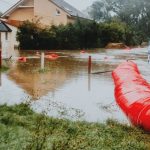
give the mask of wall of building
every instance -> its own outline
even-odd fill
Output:
[[[10,38],[11,34],[9,33],[3,32],[1,33],[2,47],[2,58],[4,59],[5,58],[9,58],[11,55],[11,51],[12,47],[11,49]],[[6,37],[6,33],[7,35],[7,40]]]
[[[35,20],[39,20],[41,24],[46,25],[57,25],[70,23],[74,23],[75,19],[69,15],[69,14],[49,0],[29,0],[27,1],[20,6],[32,6],[34,7],[26,8],[19,8],[15,10],[15,11],[10,14],[8,19],[11,20],[16,20],[23,21],[27,20],[31,21]]]
[[[67,22],[67,13],[60,8],[58,7],[54,4],[48,0],[34,0],[34,14],[36,18],[37,16],[37,19],[40,19],[40,22],[45,25],[52,25],[52,24],[56,25],[63,24],[67,24],[68,20]]]
[[[11,13],[8,19],[11,20],[16,20],[23,21],[28,20],[32,21],[34,17],[34,9],[32,8],[20,8],[16,9],[13,13]]]
[[[76,19],[76,18],[68,16],[67,17],[67,23],[74,23]]]
[[[18,46],[19,44],[17,40],[16,41],[17,29],[18,31],[17,27],[15,27],[11,25],[7,24],[7,25],[12,31],[10,34],[12,35],[10,37],[11,45]]]
[[[7,24],[7,26],[13,31],[11,32],[7,32],[9,33],[2,32],[1,34],[1,38],[2,48],[1,46],[2,50],[2,58],[9,58],[11,56],[15,56],[15,52],[14,48],[16,45],[17,47],[19,43],[16,41],[16,38],[17,28]]]

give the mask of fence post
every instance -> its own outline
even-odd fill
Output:
[[[91,56],[89,56],[88,61],[88,74],[91,74],[91,64],[92,60]]]
[[[44,69],[44,52],[41,52],[41,69]]]
[[[2,52],[0,48],[0,68],[2,68]]]

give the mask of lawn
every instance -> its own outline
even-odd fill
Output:
[[[119,123],[115,121],[109,120],[105,123],[92,123],[76,121],[75,122],[63,119],[59,119],[48,117],[43,114],[38,114],[34,112],[29,108],[27,104],[19,104],[21,105],[10,106],[4,105],[0,106],[0,150],[150,150],[150,135],[142,130]]]
[[[0,72],[4,72],[8,70],[9,70],[9,68],[5,66],[3,66],[0,68]]]

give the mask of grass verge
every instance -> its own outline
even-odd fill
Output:
[[[21,105],[11,106],[11,107],[4,105],[0,106],[0,150],[5,150],[9,149],[14,150],[146,150],[150,149],[150,135],[139,129],[125,125],[120,124],[116,121],[108,120],[106,124],[94,123],[80,122],[76,121],[76,122],[71,121],[62,119],[58,119],[47,117],[46,115],[34,113],[26,104],[19,104]]]
[[[8,68],[10,67],[3,66],[0,68],[0,72],[4,72],[10,69]]]

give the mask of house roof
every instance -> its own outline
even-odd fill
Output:
[[[0,32],[11,32],[12,30],[2,21],[0,21]]]
[[[84,14],[69,4],[63,0],[48,0],[53,3],[65,11],[70,15],[74,17],[88,18],[84,15]],[[18,8],[18,6],[19,6],[24,2],[27,0],[20,0],[5,12],[3,14],[1,17],[4,17],[8,15],[12,12]]]
[[[59,7],[64,10],[69,14],[72,16],[76,17],[87,18],[84,14],[69,4],[63,0],[48,0],[52,2]]]

